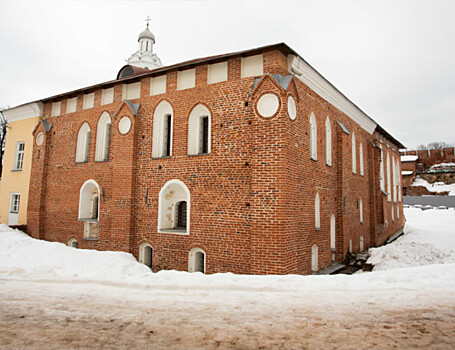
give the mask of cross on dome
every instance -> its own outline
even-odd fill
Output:
[[[138,39],[139,45],[139,49],[127,60],[128,64],[134,66],[148,69],[152,69],[161,67],[162,65],[161,61],[153,51],[153,47],[155,43],[155,38],[154,34],[150,31],[149,26],[151,19],[148,15],[145,21],[146,21],[146,27],[139,35]]]

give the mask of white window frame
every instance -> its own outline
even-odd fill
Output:
[[[396,168],[395,159],[392,155],[392,174],[393,198],[393,202],[397,203],[397,179]]]
[[[172,156],[173,130],[174,114],[173,109],[169,102],[165,101],[161,101],[158,105],[155,110],[153,117],[153,129],[152,152],[152,157],[156,158],[167,157]],[[164,155],[165,150],[164,143],[165,139],[164,135],[165,127],[165,123],[164,123],[166,115],[169,115],[171,119],[171,123],[170,138],[168,141],[170,144],[170,150],[169,155]]]
[[[188,126],[188,155],[209,154],[211,151],[211,114],[207,107],[199,103],[192,111],[189,117]],[[200,136],[202,131],[201,128],[201,121],[203,117],[208,117],[208,148],[207,152],[202,152],[201,149],[202,144],[201,143]]]
[[[109,161],[109,152],[111,133],[111,118],[108,112],[103,112],[98,121],[97,128],[96,144],[95,157],[95,161]]]
[[[181,235],[190,235],[190,227],[191,199],[189,190],[185,183],[180,180],[176,179],[172,179],[167,182],[161,189],[159,193],[158,210],[158,226],[157,228],[159,233],[165,233]],[[187,206],[186,221],[186,228],[183,233],[181,229],[175,229],[174,226],[176,222],[176,212],[175,208],[178,203],[183,202],[181,201],[185,201]],[[174,195],[171,201],[166,198],[164,198],[166,189],[173,184],[175,184],[182,188],[185,196],[180,196]],[[168,216],[166,215],[171,215],[170,221],[173,224],[171,228],[169,224],[163,223]],[[168,208],[172,208],[169,212]]]
[[[76,163],[81,163],[88,162],[88,156],[90,144],[90,127],[88,123],[84,122],[79,129],[77,138],[76,159]]]
[[[318,192],[317,191],[315,198],[315,228],[316,230],[320,230],[320,197]]]
[[[363,145],[360,141],[359,146],[359,159],[360,175],[363,176],[364,176],[364,164],[363,149]]]
[[[391,181],[391,177],[390,160],[390,156],[388,151],[387,154],[386,164],[387,172],[387,188],[388,198],[388,202],[391,202],[392,198]]]
[[[310,116],[310,158],[314,160],[317,160],[317,125],[315,116],[313,112],[312,112]]]
[[[385,191],[385,182],[384,165],[384,152],[382,148],[382,145],[380,145],[380,189],[383,191]]]
[[[352,173],[355,174],[356,174],[357,170],[356,163],[356,141],[354,132],[353,131],[351,139],[352,141]]]
[[[153,267],[153,256],[154,250],[152,246],[152,245],[147,242],[145,242],[141,244],[139,248],[139,262],[151,268]],[[148,246],[151,250],[150,262],[148,259],[146,259],[145,251]]]
[[[20,193],[16,192],[12,192],[11,194],[10,192],[10,198],[9,213],[14,214],[19,214],[20,208]]]
[[[206,263],[207,255],[205,251],[202,248],[196,247],[190,250],[188,257],[188,271],[192,273],[192,272],[196,272],[195,269],[195,261],[196,253],[202,253],[204,257],[203,263],[203,267],[204,271],[202,273],[206,274]]]
[[[25,155],[25,142],[23,141],[18,141],[16,144],[15,156],[14,161],[13,170],[16,171],[21,171],[23,168],[24,159]],[[23,146],[22,148],[21,150],[21,146]]]
[[[329,166],[333,165],[332,164],[332,140],[331,123],[330,118],[327,116],[325,125],[326,129],[326,164]]]
[[[69,240],[67,245],[70,247],[74,248],[78,248],[78,241],[74,238],[72,238]]]

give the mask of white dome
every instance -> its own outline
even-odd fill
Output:
[[[150,31],[148,27],[146,29],[139,34],[138,41],[140,41],[142,39],[150,39],[154,41],[152,42],[155,42],[155,38],[154,34]]]

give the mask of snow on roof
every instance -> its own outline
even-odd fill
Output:
[[[413,171],[408,171],[404,170],[400,172],[402,173],[401,174],[404,176],[408,175],[412,175],[413,173]]]
[[[450,162],[448,163],[441,163],[433,165],[430,167],[429,171],[431,171],[435,170],[435,171],[443,169],[447,169],[455,168],[455,164],[454,162]]]
[[[408,162],[415,161],[419,158],[418,157],[417,155],[404,155],[406,156],[401,156],[401,162]]]

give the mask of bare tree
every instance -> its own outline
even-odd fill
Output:
[[[417,150],[425,150],[429,149],[429,150],[446,148],[449,147],[453,147],[453,144],[447,143],[443,141],[440,141],[436,142],[432,142],[427,145],[425,145],[421,144],[417,146]]]

